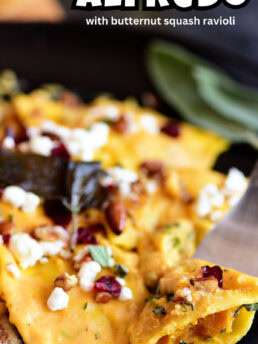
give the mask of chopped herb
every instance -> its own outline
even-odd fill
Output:
[[[12,223],[14,219],[14,216],[11,214],[9,214],[8,217],[8,222]]]
[[[106,124],[109,125],[113,124],[114,122],[114,120],[107,118],[103,119],[101,122]]]
[[[166,295],[167,302],[173,301],[172,300],[174,297],[174,293],[170,293]]]
[[[86,310],[88,305],[87,301],[83,306],[83,310]]]
[[[97,341],[99,339],[99,335],[100,334],[96,333],[95,332],[94,337]]]
[[[258,303],[256,303],[254,304],[247,305],[243,306],[247,309],[246,310],[250,312],[251,311],[258,311]]]
[[[183,340],[180,340],[179,344],[189,344]]]
[[[122,278],[125,278],[127,275],[129,271],[128,268],[121,264],[116,264],[115,267],[115,274]]]
[[[236,317],[240,312],[242,308],[244,308],[249,312],[253,311],[257,311],[258,309],[258,303],[254,303],[256,304],[251,304],[249,305],[245,304],[239,307],[235,312],[233,316]]]
[[[193,287],[195,284],[194,279],[190,279],[190,283]]]
[[[176,237],[172,239],[172,247],[176,247],[180,246],[181,242],[181,239],[178,237]]]
[[[166,225],[161,228],[161,229],[163,232],[167,232],[171,230],[176,227],[179,227],[180,225],[179,223],[175,222],[176,223],[168,224]]]
[[[223,328],[220,332],[221,335],[222,333],[226,332],[226,328]]]
[[[109,249],[109,248],[105,246],[95,245],[88,245],[89,250],[93,259],[97,262],[103,267],[112,267],[113,263],[113,260],[110,254]]]
[[[192,310],[193,311],[194,311],[194,307],[193,304],[185,302],[182,302],[180,303],[183,308],[183,311],[186,312],[187,312],[187,306],[190,306]]]
[[[167,314],[164,307],[157,307],[152,311],[156,314],[161,315],[166,315]]]

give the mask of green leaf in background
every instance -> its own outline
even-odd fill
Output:
[[[252,130],[258,130],[258,93],[252,89],[238,84],[225,75],[213,69],[201,66],[194,67],[194,76],[197,80],[200,94],[203,99],[211,106],[216,109],[221,113],[223,113],[225,117],[231,120],[235,120]]]
[[[97,245],[88,245],[91,255],[94,261],[95,261],[101,265],[103,267],[112,267],[113,265],[113,258],[111,257],[109,247]]]
[[[209,104],[199,92],[200,87],[197,67],[202,66],[210,69],[216,71],[214,67],[203,60],[198,58],[176,45],[159,41],[157,41],[150,46],[147,62],[148,69],[151,77],[160,93],[169,104],[177,109],[184,118],[197,125],[214,131],[234,142],[248,142],[258,149],[258,138],[255,133],[250,130],[246,124],[241,123],[235,118],[226,117],[222,111],[213,105],[221,101],[219,96],[215,97],[214,104]]]

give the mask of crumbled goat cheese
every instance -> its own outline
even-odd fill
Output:
[[[135,115],[133,113],[127,112],[124,117],[127,123],[127,133],[128,133],[132,134],[137,132],[139,128],[138,127],[137,123],[136,122]]]
[[[97,275],[101,270],[101,268],[100,264],[94,261],[89,261],[91,262],[87,262],[83,263],[78,274],[78,276],[80,280],[80,286],[82,290],[88,292],[92,290],[94,286],[94,281]]]
[[[37,241],[33,239],[26,233],[17,233],[19,234],[12,235],[10,239],[9,246],[10,249],[13,254],[18,261],[23,270],[30,266],[34,266],[38,260],[42,258],[43,254],[43,250],[41,246]]]
[[[124,301],[129,300],[133,298],[133,295],[131,289],[127,287],[123,286],[121,289],[121,292],[119,298],[120,301]]]
[[[38,261],[42,264],[44,264],[49,262],[49,259],[47,257],[43,257]]]
[[[156,192],[158,190],[158,186],[156,181],[155,180],[151,180],[147,182],[145,186],[146,190],[148,194],[152,194]]]
[[[3,148],[8,149],[14,149],[15,147],[15,141],[13,137],[9,136],[5,137],[2,143]]]
[[[119,190],[122,194],[122,195],[127,196],[130,194],[131,190],[131,184],[137,181],[139,179],[138,178],[137,174],[129,170],[121,168],[122,167],[113,167],[115,168],[110,168],[106,171],[108,175],[108,176],[102,178],[100,181],[103,186],[107,186],[111,184],[118,186]]]
[[[67,308],[69,300],[69,296],[62,288],[56,287],[55,287],[48,299],[47,304],[47,305],[52,311],[56,311],[61,310]]]
[[[107,251],[109,256],[108,259],[108,265],[109,267],[113,267],[115,264],[114,258],[113,257],[113,253],[111,247],[107,246]]]
[[[210,213],[210,218],[212,222],[213,220],[213,222],[218,220],[222,217],[223,213],[219,210],[215,210]]]
[[[106,106],[98,106],[88,110],[91,116],[98,116],[100,115],[106,118],[114,121],[118,119],[119,119],[120,113],[119,109],[116,106],[110,105]]]
[[[228,203],[232,206],[234,206],[241,198],[245,191],[247,187],[247,181],[243,173],[237,169],[235,168],[231,168],[229,172],[223,189],[223,193],[228,197]]]
[[[0,236],[0,245],[3,244],[4,244],[3,236],[1,234]]]
[[[152,115],[148,114],[146,114],[141,117],[140,122],[142,128],[149,133],[154,135],[159,133],[159,129],[156,118]]]
[[[122,286],[125,286],[126,283],[124,279],[119,277],[117,277],[115,278],[118,283]]]
[[[193,301],[192,300],[192,296],[190,288],[186,288],[186,287],[182,289],[182,296],[189,302]]]
[[[43,122],[41,129],[48,132],[59,136],[71,155],[79,158],[84,161],[89,161],[93,160],[96,149],[100,148],[106,144],[108,139],[109,131],[109,126],[105,123],[101,122],[93,124],[91,128],[87,130],[79,128],[72,129],[57,125],[56,123],[48,121]]]
[[[36,137],[32,137],[29,142],[29,150],[34,153],[37,154],[45,156],[50,156],[51,154],[52,149],[56,146],[56,143],[46,136],[34,136]]]
[[[53,242],[42,241],[38,244],[41,246],[43,253],[44,256],[50,256],[59,254],[61,250],[65,245],[64,241],[58,240]]]
[[[7,264],[6,266],[6,270],[10,272],[15,278],[19,278],[21,273],[18,267],[13,264]]]
[[[4,189],[2,199],[10,203],[16,208],[21,208],[25,212],[30,212],[35,211],[35,210],[40,203],[40,198],[36,195],[34,193],[28,192],[17,186],[9,186]]]
[[[223,205],[224,201],[224,196],[219,190],[216,185],[212,184],[208,184],[201,190],[199,196],[196,207],[196,211],[198,215],[198,216],[203,217],[207,216],[211,211],[213,207],[219,207]]]

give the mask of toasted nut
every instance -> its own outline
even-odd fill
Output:
[[[36,228],[33,232],[33,234],[36,239],[46,241],[56,241],[58,240],[68,243],[69,239],[69,233],[63,227],[59,226],[58,226],[47,225]]]
[[[3,221],[5,222],[0,223],[0,234],[2,234],[11,233],[14,228],[14,226],[13,222],[7,221]]]
[[[213,277],[205,279],[204,279],[201,281],[196,281],[195,279],[195,283],[196,289],[203,291],[205,291],[209,293],[214,293],[218,287],[218,282],[216,278],[211,278]]]
[[[111,200],[105,210],[105,213],[106,219],[111,229],[114,233],[118,235],[122,233],[124,229],[126,220],[126,210],[125,206],[123,202],[119,200]]]
[[[59,287],[63,289],[64,291],[68,291],[74,287],[75,287],[78,281],[77,277],[74,275],[69,275],[68,273],[64,273],[57,277],[54,283],[55,287]]]
[[[131,190],[134,194],[138,195],[142,195],[144,192],[144,188],[142,183],[139,179],[138,181],[132,183],[131,186]]]
[[[101,303],[106,303],[110,301],[112,297],[113,296],[109,293],[105,292],[99,292],[101,293],[97,293],[95,296],[95,298],[96,302]]]
[[[144,174],[151,178],[155,178],[159,181],[161,185],[165,185],[164,184],[166,177],[166,173],[165,168],[163,164],[163,162],[156,160],[151,160],[149,161],[143,162],[140,166],[140,168]]]
[[[125,133],[128,129],[128,123],[125,118],[126,117],[122,116],[120,118],[112,123],[112,128],[116,131],[121,133]]]

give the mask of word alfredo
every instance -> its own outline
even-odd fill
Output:
[[[245,6],[250,0],[141,0],[143,1],[135,0],[73,0],[72,9],[93,10],[98,8],[107,10],[114,9],[139,9],[139,3],[143,4],[142,5],[142,10],[151,9],[156,9],[156,10],[172,8],[176,8],[180,10],[201,9],[207,9],[216,7],[221,4],[231,8],[239,8]]]

